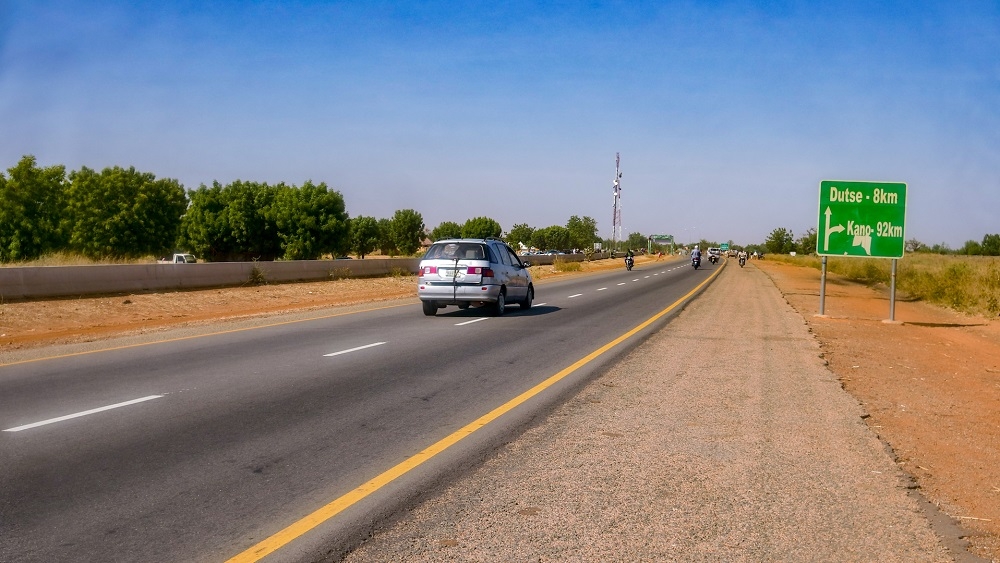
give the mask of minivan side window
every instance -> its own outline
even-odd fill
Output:
[[[510,260],[505,251],[503,251],[499,244],[496,247],[498,251],[500,258],[499,262],[501,262],[506,265],[511,265]],[[491,248],[494,248],[494,245],[490,245]]]
[[[496,264],[501,262],[497,257],[496,253],[491,245],[485,245],[486,251],[487,249],[488,258],[490,262]]]
[[[504,246],[504,249],[507,253],[511,262],[511,265],[518,266],[522,266],[522,265],[519,259],[513,251],[509,246]]]

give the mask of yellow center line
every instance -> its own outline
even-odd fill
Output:
[[[420,452],[304,517],[227,561],[227,563],[239,563],[256,562],[281,548],[402,476],[409,472],[523,403],[547,389],[582,367],[638,333],[669,313],[708,284],[723,268],[718,268],[704,281],[672,304],[632,329],[526,391],[428,447]]]
[[[376,307],[362,310],[345,312],[293,320],[271,323],[263,325],[233,329],[201,334],[112,347],[29,359],[0,364],[0,368],[17,365],[86,355],[175,342],[242,332],[247,331],[274,327],[304,322],[328,319],[343,316],[370,312],[379,310],[413,305],[411,303],[400,304]]]

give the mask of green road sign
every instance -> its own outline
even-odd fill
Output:
[[[907,185],[903,183],[822,181],[820,185],[817,237],[817,251],[818,255],[893,258],[901,258],[904,252]]]
[[[728,251],[729,249],[729,244],[727,243],[721,243],[720,246],[720,250],[723,251]]]

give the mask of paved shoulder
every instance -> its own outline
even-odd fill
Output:
[[[938,561],[950,559],[914,501],[907,495],[902,475],[863,421],[861,408],[839,385],[819,357],[819,349],[800,316],[790,308],[768,278],[756,269],[727,268],[712,286],[667,327],[628,355],[622,362],[466,478],[460,480],[357,549],[347,561],[511,560],[646,561],[737,560]]]

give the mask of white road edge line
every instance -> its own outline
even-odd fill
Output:
[[[488,320],[488,317],[483,317],[475,319],[459,323],[456,323],[455,327],[456,326],[462,326],[482,321]]]
[[[340,351],[324,355],[324,357],[331,357],[339,355],[357,351],[382,345],[386,344],[388,342],[378,342],[366,345],[350,349]]]
[[[573,298],[578,297],[584,295],[582,294],[576,294],[568,296],[568,298]]]
[[[165,395],[153,395],[119,403],[76,413],[16,427],[3,430],[6,432],[16,432],[46,425],[101,412],[163,397]]]

